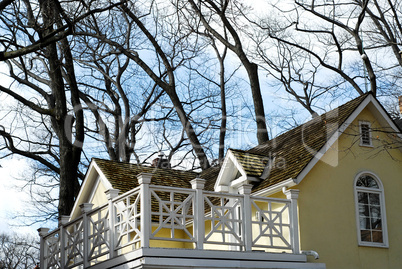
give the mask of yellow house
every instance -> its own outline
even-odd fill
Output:
[[[402,149],[401,132],[377,100],[370,94],[366,94],[277,137],[266,143],[246,151],[229,149],[222,165],[200,173],[114,162],[98,159],[92,161],[71,215],[61,218],[59,228],[51,232],[44,228],[38,229],[41,236],[41,268],[271,268],[362,268],[399,268],[402,264],[402,238],[400,206],[402,202]]]

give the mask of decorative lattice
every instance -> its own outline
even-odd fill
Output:
[[[110,231],[109,226],[109,214],[108,207],[104,206],[98,210],[88,215],[89,227],[89,249],[88,256],[89,260],[92,260],[108,254],[110,247],[109,242],[110,234],[109,236]]]
[[[117,239],[116,242],[116,249],[118,249],[129,245],[133,245],[141,240],[142,234],[140,228],[141,215],[140,206],[141,198],[138,191],[133,193],[114,202],[115,216],[115,235]]]
[[[207,228],[205,228],[207,233],[204,239],[205,243],[217,244],[221,244],[242,246],[245,245],[241,236],[241,232],[243,229],[242,211],[243,205],[243,199],[239,197],[225,195],[209,195],[204,197],[205,205],[207,214],[205,218],[206,224],[210,226],[209,232]]]
[[[288,200],[278,201],[280,200],[275,201],[261,198],[254,198],[252,201],[252,212],[256,213],[252,221],[252,236],[253,240],[252,243],[253,247],[264,248],[287,249],[291,249],[290,236],[291,236],[290,213],[290,204]]]
[[[151,235],[151,239],[157,239],[181,241],[195,242],[193,235],[193,225],[191,225],[191,230],[187,225],[194,220],[193,208],[194,196],[194,192],[189,192],[173,190],[153,189],[151,192],[151,218],[154,225],[156,224],[156,228]],[[163,229],[167,229],[170,233],[162,233]]]
[[[46,268],[48,268],[57,269],[62,268],[60,259],[61,251],[60,236],[59,232],[55,232],[46,238],[45,242],[45,250],[46,248],[44,259],[47,266]]]
[[[64,225],[55,231],[45,235],[42,240],[44,248],[40,254],[44,256],[43,267],[47,269],[76,269],[94,265],[111,258],[141,247],[141,242],[146,246],[151,246],[150,241],[159,240],[180,242],[180,244],[171,244],[179,247],[196,246],[201,249],[206,244],[206,249],[251,250],[286,251],[291,252],[298,248],[297,233],[297,216],[297,212],[292,211],[295,206],[291,200],[212,192],[207,191],[150,185],[144,185],[132,190],[87,213],[75,220]],[[195,204],[197,200],[202,204]]]
[[[83,243],[84,242],[83,237],[84,227],[82,218],[70,224],[64,228],[66,244],[65,245],[66,268],[71,268],[75,266],[83,263],[84,254],[83,253],[84,246]]]

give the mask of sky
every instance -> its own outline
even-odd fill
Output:
[[[0,160],[0,194],[0,233],[6,232],[7,233],[13,232],[20,233],[25,233],[36,234],[36,229],[40,227],[33,227],[35,226],[26,227],[16,226],[19,222],[13,219],[17,213],[22,212],[26,207],[26,202],[29,198],[28,194],[20,191],[16,188],[16,180],[28,166],[27,162],[22,158],[15,157],[13,158]]]
[[[14,225],[18,223],[12,218],[27,208],[27,202],[29,199],[29,195],[16,189],[15,185],[17,181],[16,178],[20,177],[22,172],[28,168],[28,165],[25,159],[16,156],[6,159],[0,159],[0,209],[0,232],[9,232],[13,231],[18,232],[27,232],[37,234],[36,230],[39,226],[25,227],[18,227]],[[264,97],[264,105],[267,107],[275,107],[279,103],[284,106],[290,106],[287,100],[282,100],[280,94],[270,93],[271,96]],[[7,76],[2,76],[1,73],[6,71],[8,67],[5,67],[0,64],[0,81],[1,85],[6,87],[12,82],[7,80]],[[258,11],[265,12],[267,8],[266,6],[268,1],[257,0],[252,2]],[[230,147],[238,147],[246,142],[251,142],[249,141],[244,141],[242,136],[239,143],[231,143]],[[4,99],[2,100],[0,95],[0,102],[4,102]],[[253,127],[254,123],[249,125]],[[283,6],[283,1],[280,2]],[[0,119],[3,117],[0,114]],[[336,102],[335,106],[339,104]]]
[[[40,226],[21,226],[21,220],[16,220],[15,216],[27,209],[27,204],[29,200],[29,196],[27,193],[23,192],[17,188],[18,181],[15,179],[21,178],[22,174],[28,167],[27,160],[17,155],[4,159],[0,159],[0,228],[0,233],[13,233],[38,235],[37,230]],[[12,81],[6,74],[7,68],[4,63],[0,63],[0,82],[3,87],[9,87]],[[0,94],[0,103],[10,104],[11,98],[6,98]],[[0,126],[3,124],[7,124],[4,119],[4,115],[0,114]],[[5,110],[0,110],[0,113],[5,113]]]

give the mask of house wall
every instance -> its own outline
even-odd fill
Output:
[[[99,206],[103,205],[108,202],[108,201],[105,194],[106,189],[104,185],[103,185],[101,181],[98,181],[98,183],[95,189],[92,197],[90,203],[94,204],[93,205],[93,208],[99,207]]]
[[[302,250],[316,250],[321,257],[317,262],[325,263],[328,269],[358,269],[399,268],[402,264],[402,231],[401,227],[402,219],[401,209],[402,201],[402,155],[400,150],[396,149],[386,151],[379,141],[373,141],[374,147],[359,147],[359,137],[355,136],[360,120],[370,121],[373,129],[381,127],[369,110],[366,108],[340,137],[337,144],[322,157],[323,161],[319,161],[296,188],[300,190],[299,202],[300,236]],[[357,174],[364,171],[373,172],[382,182],[384,189],[389,244],[389,248],[371,247],[358,246],[354,191],[354,181]],[[380,132],[374,132],[372,137],[387,141],[387,134]],[[313,261],[310,256],[309,261]]]

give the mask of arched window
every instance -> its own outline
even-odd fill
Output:
[[[371,246],[388,247],[388,241],[386,227],[385,205],[384,198],[384,192],[381,181],[374,175],[370,173],[360,173],[356,178],[354,188],[355,192],[358,235],[359,245],[366,246]]]

